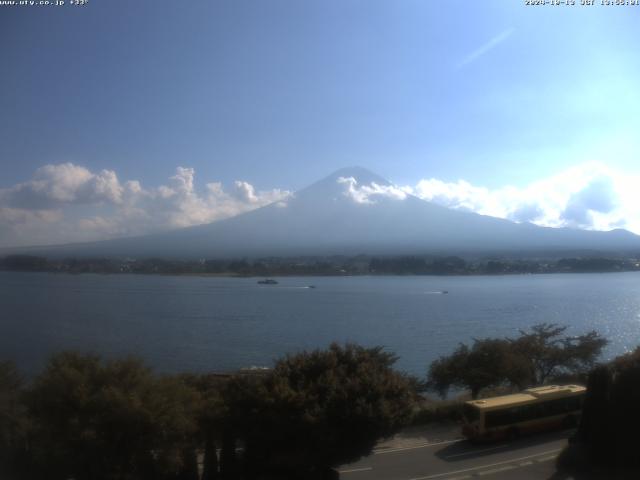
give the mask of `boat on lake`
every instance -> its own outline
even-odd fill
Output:
[[[267,279],[260,280],[257,282],[258,284],[269,285],[274,285],[279,283],[276,280],[267,278]]]

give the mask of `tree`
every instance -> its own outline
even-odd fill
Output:
[[[197,400],[197,393],[175,378],[157,377],[138,360],[133,358],[104,362],[98,356],[66,352],[52,357],[45,370],[35,381],[28,395],[29,410],[34,426],[32,433],[32,461],[43,468],[41,478],[62,479],[73,477],[79,480],[164,478],[182,472],[187,464],[184,454],[196,429],[193,413]]]
[[[592,368],[604,347],[608,342],[595,331],[591,331],[583,335],[575,337],[562,337],[568,327],[555,324],[543,323],[531,327],[530,331],[520,331],[520,337],[511,340],[514,351],[528,360],[529,368],[529,383],[533,385],[542,385],[552,376],[562,373],[578,374],[587,372]]]
[[[288,474],[303,478],[312,478],[330,467],[355,460],[370,453],[379,438],[390,436],[407,423],[411,413],[414,397],[408,378],[391,368],[397,357],[383,351],[381,347],[366,348],[350,344],[343,346],[332,344],[329,349],[290,355],[278,361],[274,369],[264,378],[239,378],[232,381],[227,392],[228,401],[237,431],[245,446],[245,465],[250,473],[265,470],[275,472],[283,479]]]
[[[217,453],[217,446],[222,446],[222,441],[224,437],[224,433],[228,428],[228,409],[225,405],[222,392],[230,379],[225,375],[205,374],[183,374],[180,378],[188,385],[196,390],[199,394],[199,401],[195,414],[198,427],[197,442],[204,450],[202,480],[213,480],[220,478],[219,465]]]
[[[498,386],[507,383],[516,384],[520,383],[523,375],[522,359],[514,354],[509,341],[504,339],[491,339],[475,339],[471,348],[461,343],[452,355],[441,357],[433,362],[429,368],[427,386],[436,391],[444,398],[451,386],[470,389],[472,398],[477,398],[481,390],[485,388]]]
[[[529,331],[520,331],[520,336],[514,339],[474,339],[471,347],[461,343],[451,355],[443,356],[431,363],[428,372],[427,386],[444,397],[451,386],[470,389],[473,398],[477,398],[482,389],[502,385],[509,385],[522,389],[529,386],[545,384],[550,378],[565,374],[585,374],[595,363],[607,341],[594,331],[575,337],[562,336],[568,327],[544,323],[532,327]]]

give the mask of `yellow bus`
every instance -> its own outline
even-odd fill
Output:
[[[463,429],[463,435],[471,440],[487,440],[507,438],[513,439],[522,434],[559,428],[575,426],[580,416],[586,390],[584,386],[572,385],[551,385],[524,390],[519,393],[464,402],[463,411],[464,420]]]

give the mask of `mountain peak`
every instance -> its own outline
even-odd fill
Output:
[[[299,200],[305,199],[304,202],[316,202],[319,206],[328,199],[346,198],[345,195],[349,187],[341,179],[346,178],[353,178],[358,186],[375,184],[383,186],[391,186],[391,182],[372,172],[363,167],[346,167],[336,171],[319,181],[305,188],[296,192],[295,195]]]
[[[363,167],[359,166],[352,166],[348,167],[342,168],[334,172],[320,182],[330,181],[334,182],[341,178],[354,178],[358,184],[368,184],[375,183],[379,185],[391,185],[391,182]]]
[[[299,202],[321,205],[329,199],[346,199],[345,194],[350,186],[340,179],[349,179],[353,178],[358,186],[366,185],[369,186],[373,183],[382,186],[391,186],[392,184],[382,177],[360,166],[353,166],[340,169],[319,181],[303,189],[296,192],[295,195]]]

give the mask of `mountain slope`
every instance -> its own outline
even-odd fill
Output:
[[[623,230],[604,232],[546,228],[527,224],[517,224],[506,220],[448,209],[404,193],[382,178],[360,167],[340,170],[320,181],[294,194],[292,198],[225,220],[160,234],[98,242],[37,249],[49,255],[211,258],[215,257],[350,254],[388,254],[473,251],[590,250],[613,251],[640,249],[640,237]]]

